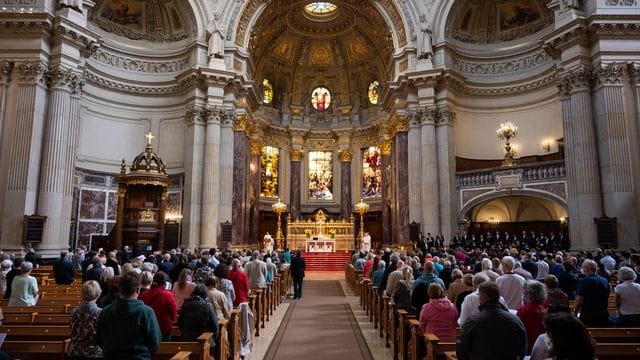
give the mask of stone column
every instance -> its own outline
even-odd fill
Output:
[[[6,101],[8,88],[11,81],[11,76],[13,68],[13,63],[9,62],[4,62],[0,64],[0,139],[1,141],[4,130],[4,122],[6,107]]]
[[[168,197],[168,193],[166,187],[161,195],[160,201],[159,222],[160,224],[158,236],[158,249],[164,249],[165,237],[165,225],[166,209]]]
[[[75,158],[75,152],[79,128],[77,119],[78,115],[79,100],[77,95],[72,102],[72,93],[78,93],[80,86],[80,79],[74,70],[57,66],[49,71],[50,87],[41,169],[38,200],[38,214],[47,216],[43,233],[43,242],[38,246],[38,250],[44,257],[54,257],[58,255],[60,250],[69,248],[69,235],[71,216],[71,205]]]
[[[204,162],[205,126],[207,118],[207,113],[206,108],[202,105],[193,105],[186,111],[186,121],[187,125],[185,137],[185,182],[183,216],[184,221],[182,228],[182,246],[192,248],[197,247],[199,243],[201,227],[202,193],[202,181]]]
[[[218,208],[220,185],[220,125],[221,121],[224,117],[224,110],[215,106],[209,106],[207,110],[204,147],[204,151],[202,185],[202,206],[201,229],[200,237],[198,242],[200,248],[207,248],[215,247],[218,239],[219,219],[219,206]]]
[[[19,82],[16,109],[16,117],[10,150],[10,158],[4,208],[2,232],[2,243],[6,250],[15,250],[20,248],[23,234],[23,215],[35,215],[40,169],[42,144],[47,98],[47,90],[45,78],[45,67],[38,62],[25,62],[18,65],[17,73]]]
[[[245,132],[248,126],[248,120],[245,114],[237,115],[234,127],[233,162],[233,189],[232,216],[233,244],[247,243],[247,239],[248,233],[246,232],[247,220],[246,206],[247,202],[248,184],[247,180],[248,174],[247,168],[248,148],[249,145],[247,136]]]
[[[249,159],[250,167],[249,177],[250,181],[250,202],[251,206],[249,243],[256,244],[260,244],[262,239],[259,235],[259,223],[261,179],[261,166],[260,155],[263,144],[258,140],[252,139],[250,142],[250,155]]]
[[[421,167],[422,158],[421,145],[421,130],[420,125],[421,119],[416,112],[409,115],[410,122],[410,126],[408,142],[409,180],[409,192],[411,195],[409,200],[410,218],[410,222],[422,223],[422,203],[421,198],[422,194],[421,183],[422,176]]]
[[[348,219],[352,214],[352,204],[351,173],[351,164],[353,156],[353,151],[349,150],[343,150],[339,152],[339,157],[341,164],[341,219]]]
[[[301,163],[304,153],[302,150],[298,150],[292,149],[290,153],[290,164],[291,168],[290,181],[290,215],[292,219],[299,219],[301,215],[300,213],[301,199]]]
[[[565,137],[565,165],[567,169],[568,202],[570,206],[570,240],[574,249],[593,249],[597,244],[597,234],[593,219],[602,216],[602,204],[600,178],[600,172],[590,90],[590,70],[584,66],[561,75],[560,88],[563,99],[563,125]]]
[[[598,65],[593,72],[595,82],[593,91],[594,119],[596,124],[601,177],[604,214],[611,217],[617,217],[618,244],[620,248],[627,248],[638,245],[638,233],[637,210],[635,205],[634,183],[629,138],[632,134],[627,123],[623,90],[623,81],[626,76],[626,68],[616,63]],[[636,188],[640,181],[635,181]]]
[[[635,128],[629,138],[632,139],[631,154],[635,158],[631,161],[636,164],[640,163],[640,61],[629,65],[629,69],[631,74],[631,81],[633,93],[634,115],[634,122],[630,128]],[[635,166],[633,175],[636,180],[636,185],[640,180],[640,168]],[[636,208],[640,209],[640,191],[635,187],[636,204]],[[640,211],[636,212],[636,220],[640,225]]]
[[[457,225],[456,208],[456,197],[455,176],[456,172],[454,134],[454,129],[455,111],[448,105],[444,105],[437,108],[438,114],[436,125],[437,154],[439,193],[439,199],[440,229],[446,243],[451,239]]]
[[[395,138],[394,153],[396,164],[397,177],[396,190],[396,200],[397,222],[396,243],[403,244],[410,242],[409,237],[409,213],[408,168],[408,133],[406,128],[404,131],[397,132]]]
[[[221,125],[220,148],[220,197],[219,218],[219,222],[232,222],[232,210],[233,188],[233,177],[227,175],[233,174],[234,148],[234,137],[233,126],[234,116],[232,113],[228,113]]]
[[[438,180],[438,167],[437,146],[435,126],[437,115],[437,110],[434,106],[421,110],[421,160],[422,160],[420,177],[421,181],[422,219],[422,232],[427,233],[437,234],[440,230],[439,208],[438,204],[440,199]]]
[[[392,140],[386,140],[380,145],[381,155],[382,177],[381,189],[382,191],[382,244],[390,244],[393,242],[392,227],[392,219],[391,206],[393,202],[392,181],[393,174],[391,153],[392,149]]]

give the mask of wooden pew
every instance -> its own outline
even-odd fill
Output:
[[[389,318],[390,314],[389,309],[389,302],[390,298],[384,294],[382,296],[383,305],[382,310],[382,316],[383,322],[381,328],[383,332],[384,343],[385,347],[390,347],[389,340],[389,325],[390,323]]]
[[[597,343],[630,343],[637,342],[640,338],[640,328],[588,328],[588,330],[591,335]]]
[[[445,352],[450,351],[455,351],[455,342],[450,343],[440,342],[439,338],[435,335],[431,333],[424,334],[424,338],[426,341],[426,356],[427,360],[434,360],[441,359],[445,358]]]
[[[166,359],[175,354],[183,351],[187,351],[191,353],[189,358],[192,360],[211,360],[210,351],[210,343],[213,333],[208,332],[202,334],[197,340],[196,342],[183,341],[169,342],[162,342],[158,350],[153,358],[156,359]],[[223,360],[222,358],[217,360]]]
[[[63,340],[70,337],[71,333],[71,329],[70,326],[45,326],[23,325],[2,325],[0,328],[0,333],[7,333],[7,340],[23,340],[28,341],[36,338],[44,340]]]
[[[70,339],[67,338],[63,340],[49,341],[44,341],[39,339],[20,341],[8,340],[3,342],[2,347],[2,351],[9,353],[12,358],[21,359],[45,359],[50,360],[65,359],[65,354],[68,352],[70,344]]]
[[[229,352],[231,360],[240,360],[240,327],[238,322],[240,313],[238,308],[232,310],[230,318],[228,323],[227,328],[229,343]]]
[[[410,319],[409,322],[410,330],[411,334],[411,338],[409,346],[409,360],[421,360],[425,357],[426,349],[426,345],[424,340],[424,335],[419,326],[419,321],[416,319]]]
[[[3,306],[1,307],[3,314],[23,314],[27,313],[29,314],[33,313],[44,314],[57,314],[70,313],[73,308],[71,305],[66,305],[44,306],[37,305],[32,307],[14,306]]]
[[[191,354],[191,352],[187,351],[180,351],[172,357],[171,356],[170,360],[188,360]]]
[[[398,334],[397,338],[398,350],[398,358],[401,360],[409,360],[409,345],[411,338],[411,332],[409,320],[416,318],[414,314],[411,314],[404,309],[397,310],[398,318]]]
[[[390,345],[393,356],[393,360],[398,360],[399,351],[398,342],[398,315],[397,310],[394,305],[390,304],[389,307],[389,327],[388,325],[389,341]]]
[[[596,355],[599,360],[613,360],[636,359],[636,360],[640,358],[640,342],[637,342],[638,339],[636,338],[636,342],[632,343],[596,343]]]

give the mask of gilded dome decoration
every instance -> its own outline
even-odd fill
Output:
[[[196,32],[195,18],[187,1],[177,0],[106,0],[98,3],[91,15],[91,20],[103,30],[107,32],[126,37],[133,40],[143,40],[155,42],[172,42],[194,37]]]
[[[337,12],[338,8],[335,4],[328,2],[313,2],[308,4],[304,8],[304,13],[306,17],[310,20],[315,21],[328,21],[332,20],[337,16]]]
[[[131,165],[130,170],[130,174],[136,173],[138,174],[161,175],[165,176],[167,175],[165,166],[163,161],[157,153],[156,154],[152,145],[151,146],[151,141],[154,137],[150,133],[146,135],[148,141],[144,151],[137,156],[136,156]]]
[[[545,4],[549,1],[541,0],[462,0],[455,2],[447,20],[446,29],[448,36],[462,42],[476,44],[488,44],[514,40],[533,34],[552,24],[554,20],[554,14]]]

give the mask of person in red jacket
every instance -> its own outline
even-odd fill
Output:
[[[159,271],[154,275],[152,284],[150,289],[139,295],[139,299],[154,310],[156,316],[159,324],[162,336],[162,341],[171,341],[171,335],[173,323],[176,319],[177,315],[177,306],[172,292],[165,289],[165,284],[169,281],[169,277],[166,273]]]
[[[247,274],[243,272],[241,268],[241,264],[239,259],[233,259],[231,266],[232,268],[227,277],[232,283],[235,291],[235,299],[233,305],[236,306],[243,302],[246,302],[249,290],[249,282]]]
[[[525,283],[524,290],[524,304],[517,310],[517,316],[520,318],[524,325],[526,330],[528,347],[527,354],[530,354],[533,346],[538,336],[545,332],[543,321],[547,311],[548,305],[546,301],[547,296],[546,291],[542,283],[535,280],[530,280]]]

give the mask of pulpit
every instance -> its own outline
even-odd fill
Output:
[[[144,151],[135,158],[130,167],[129,173],[126,172],[126,161],[122,159],[120,173],[116,178],[118,185],[118,202],[113,246],[117,249],[122,249],[123,245],[128,245],[132,248],[141,251],[151,249],[164,249],[164,225],[168,186],[170,181],[163,161],[154,151],[150,141],[154,138],[150,133],[146,136],[148,141]]]

